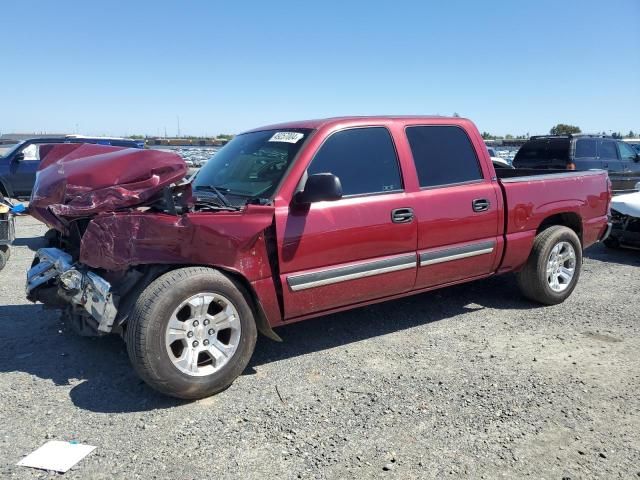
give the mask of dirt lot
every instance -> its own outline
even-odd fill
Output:
[[[189,403],[164,398],[147,388],[133,373],[120,338],[81,339],[63,325],[55,313],[24,301],[25,273],[44,228],[28,216],[18,221],[18,236],[9,267],[0,273],[0,391],[3,403],[0,413],[0,478],[46,478],[57,475],[13,465],[49,439],[76,440],[99,447],[64,478],[374,478],[640,478],[640,252],[610,251],[599,245],[587,251],[582,279],[572,297],[561,306],[541,308],[522,299],[509,275],[292,325],[279,331],[285,342],[280,344],[261,338],[249,368],[228,390],[212,398]]]

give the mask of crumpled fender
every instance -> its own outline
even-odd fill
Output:
[[[180,156],[175,153],[148,149],[134,149],[92,144],[57,144],[40,147],[41,160],[34,187],[30,204],[30,212],[34,217],[55,228],[64,231],[66,220],[141,205],[158,195],[164,187],[183,178],[187,172],[187,166]]]
[[[191,264],[221,267],[240,273],[250,282],[272,276],[264,236],[264,230],[272,224],[275,209],[271,206],[248,205],[242,212],[195,212],[176,216],[162,213],[138,212],[105,213],[94,217],[89,223],[81,241],[80,250],[80,262],[91,267],[113,271],[124,270],[131,266],[145,264]]]

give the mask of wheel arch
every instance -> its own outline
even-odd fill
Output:
[[[581,216],[575,212],[562,212],[560,213],[556,213],[545,218],[540,224],[536,230],[536,235],[540,234],[543,231],[553,226],[564,226],[574,231],[580,240],[581,244],[583,241],[583,224]]]
[[[223,273],[241,286],[246,295],[248,304],[253,311],[257,329],[261,333],[265,336],[275,341],[282,341],[281,337],[275,333],[271,327],[267,314],[258,294],[249,280],[239,272],[227,267],[217,265],[179,264],[150,264],[145,266],[144,274],[136,283],[121,299],[118,309],[118,316],[116,322],[122,328],[126,323],[137,298],[150,284],[162,275],[168,272],[182,268],[195,267],[202,267],[217,270]]]

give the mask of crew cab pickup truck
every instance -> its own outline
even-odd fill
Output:
[[[239,135],[213,156],[191,181],[185,181],[186,165],[176,154],[90,145],[53,147],[42,162],[31,201],[30,213],[50,225],[49,246],[38,251],[27,280],[28,299],[64,309],[67,317],[82,334],[118,333],[124,337],[133,367],[148,384],[165,394],[190,399],[211,395],[229,386],[250,362],[258,331],[277,341],[276,327],[334,312],[514,271],[524,297],[548,305],[564,301],[576,287],[581,270],[583,249],[606,237],[611,190],[606,171],[548,173],[540,170],[495,170],[481,136],[471,121],[459,118],[429,117],[350,117],[287,123],[255,129]]]

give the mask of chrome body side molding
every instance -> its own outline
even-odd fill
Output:
[[[404,254],[384,259],[365,261],[350,265],[337,267],[330,267],[323,270],[308,273],[296,274],[287,277],[287,282],[292,291],[297,291],[337,283],[378,275],[401,270],[415,268],[417,264],[415,252],[410,254]]]
[[[495,247],[496,243],[495,241],[484,241],[459,247],[447,247],[442,249],[419,253],[420,266],[426,266],[480,255],[492,253]]]

